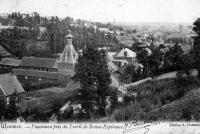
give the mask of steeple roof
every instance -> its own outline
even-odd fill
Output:
[[[62,63],[75,64],[77,61],[77,57],[78,55],[75,50],[72,43],[73,35],[72,37],[71,32],[69,29],[67,36],[65,36],[67,42],[63,52],[60,58],[59,62]]]

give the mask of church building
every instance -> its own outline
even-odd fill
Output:
[[[65,38],[66,45],[62,53],[58,59],[48,58],[27,57],[23,57],[17,69],[13,69],[13,72],[18,78],[22,83],[28,81],[26,80],[30,80],[34,83],[49,83],[49,82],[55,85],[57,83],[60,85],[65,86],[70,80],[70,79],[74,74],[74,68],[77,61],[78,56],[74,48],[72,43],[73,37],[70,30],[69,30],[67,35]]]
[[[73,37],[71,34],[71,32],[72,31],[68,30],[68,33],[66,37],[65,38],[66,45],[62,54],[61,55],[58,60],[58,71],[61,72],[65,73],[74,72],[74,68],[76,63],[77,63],[78,55],[74,48],[72,43]]]

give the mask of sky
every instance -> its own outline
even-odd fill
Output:
[[[42,16],[57,16],[63,18],[68,16],[77,19],[83,19],[92,21],[107,22],[114,22],[115,19],[118,22],[161,22],[184,23],[192,23],[196,18],[200,17],[200,0],[0,0],[0,13],[9,13],[17,11],[24,13],[28,13],[37,12]]]

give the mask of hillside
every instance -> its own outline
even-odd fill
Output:
[[[200,98],[198,96],[200,93],[199,84],[199,80],[194,77],[189,77],[181,81],[184,83],[180,84],[176,78],[172,78],[162,79],[147,81],[145,83],[135,86],[129,87],[127,92],[137,92],[137,97],[127,96],[125,97],[123,106],[118,109],[109,117],[108,121],[123,121],[135,119],[142,120],[151,119],[158,120],[177,120],[175,121],[191,119],[191,113],[194,118],[198,120],[199,116],[197,111],[199,110],[199,103]]]
[[[155,109],[150,112],[149,111],[149,115],[157,115],[155,119],[156,120],[163,120],[161,119],[170,120],[179,121],[190,120],[192,119],[198,121],[200,120],[200,112],[199,114],[200,108],[200,88],[198,88],[190,91],[180,99],[173,102],[169,104],[167,104],[158,109]]]

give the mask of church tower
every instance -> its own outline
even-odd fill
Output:
[[[68,30],[68,34],[65,37],[66,46],[65,47],[63,53],[62,53],[58,62],[58,71],[63,72],[69,73],[70,72],[74,72],[74,67],[77,61],[78,56],[74,48],[72,43],[73,37],[71,34],[71,32],[72,31]]]

